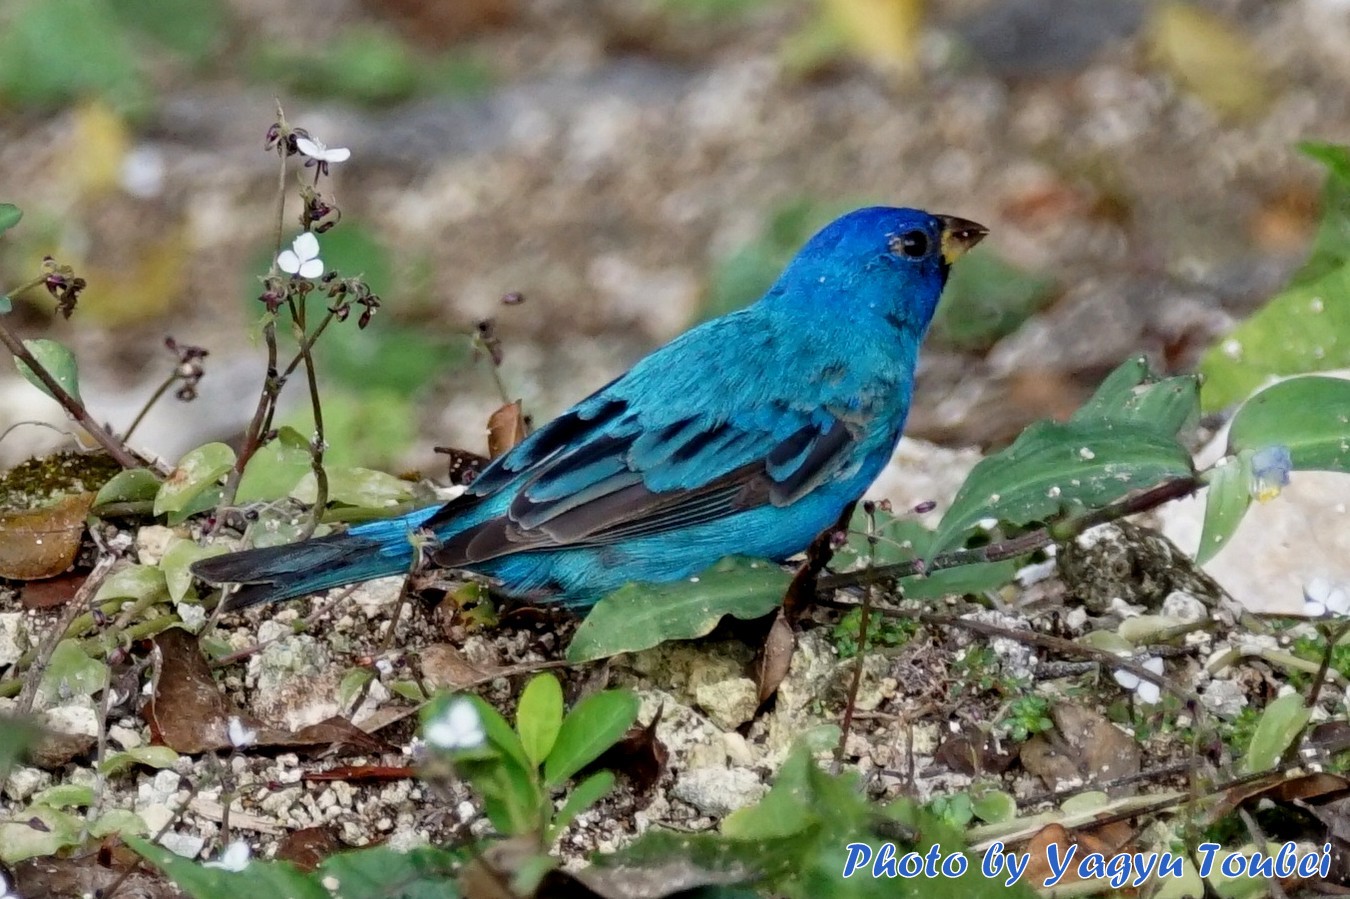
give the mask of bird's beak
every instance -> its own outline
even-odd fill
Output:
[[[949,266],[980,242],[990,232],[987,227],[966,219],[945,215],[935,216],[942,222],[941,249],[944,263]]]

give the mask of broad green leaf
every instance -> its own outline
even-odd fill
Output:
[[[975,816],[988,823],[995,824],[1013,820],[1017,815],[1017,804],[1013,796],[1004,791],[990,789],[980,791],[972,790],[971,801]]]
[[[97,839],[107,836],[114,835],[125,837],[146,834],[149,829],[143,819],[137,814],[127,809],[112,808],[98,816],[89,826],[89,835]]]
[[[746,620],[765,616],[780,604],[792,576],[778,566],[765,561],[730,556],[695,577],[667,584],[630,583],[600,600],[579,627],[566,653],[569,661],[578,663],[649,648],[670,640],[692,639],[708,634],[726,614]]]
[[[0,235],[17,225],[22,217],[22,210],[16,205],[9,203],[0,203]]]
[[[1304,144],[1300,147],[1327,167],[1328,175],[1323,195],[1323,217],[1309,259],[1286,288],[1217,343],[1202,359],[1199,367],[1206,380],[1202,396],[1205,410],[1221,410],[1241,401],[1273,377],[1350,367],[1350,304],[1344,300],[1350,293],[1350,148],[1321,144]]]
[[[220,555],[230,551],[224,545],[216,544],[205,546],[200,545],[191,540],[180,539],[174,541],[164,553],[159,566],[162,572],[170,599],[176,604],[184,600],[192,586],[193,576],[189,568],[191,564],[202,559]]]
[[[24,346],[28,349],[38,364],[72,397],[79,400],[78,367],[73,353],[58,341],[39,338],[22,341]],[[50,397],[56,398],[30,367],[23,361],[15,357],[15,364],[20,374],[34,386]]]
[[[607,770],[600,770],[590,775],[571,791],[563,805],[556,814],[549,835],[550,841],[566,830],[577,816],[606,795],[613,788],[615,781],[614,772]]]
[[[940,524],[928,554],[930,558],[959,544],[981,519],[991,518],[1017,526],[1051,519],[1076,508],[1098,509],[1133,492],[1173,478],[1189,477],[1193,472],[1189,453],[1176,440],[1149,426],[1133,422],[1075,421],[1061,423],[1042,421],[1029,426],[1010,447],[979,462],[968,476]]]
[[[165,769],[173,767],[179,759],[178,753],[166,746],[143,745],[123,751],[110,754],[100,765],[100,772],[106,776],[113,777],[130,770],[137,765],[155,769]]]
[[[848,542],[835,555],[833,566],[838,571],[854,570],[871,565],[876,567],[907,562],[928,556],[932,546],[934,534],[918,522],[899,518],[882,510],[873,512],[876,520],[875,547],[871,547],[867,532],[869,524],[866,513],[859,508],[850,521]],[[901,579],[898,583],[906,597],[916,599],[936,598],[950,595],[981,594],[1009,583],[1022,563],[1018,558],[998,562],[975,563],[935,572],[930,575],[917,575]]]
[[[61,849],[78,844],[84,824],[83,817],[45,806],[38,805],[16,810],[9,821],[0,824],[0,861],[10,865],[28,858],[56,855]]]
[[[1150,426],[1169,436],[1176,434],[1199,416],[1199,380],[1196,376],[1159,377],[1151,371],[1145,357],[1135,357],[1116,368],[1102,383],[1087,402],[1071,416],[1073,421],[1086,423],[1105,421]]]
[[[260,501],[275,501],[291,494],[304,476],[312,471],[311,453],[308,441],[293,428],[282,427],[276,439],[257,450],[247,463],[241,476],[236,494],[236,502],[243,504]]]
[[[534,766],[542,765],[554,746],[563,720],[563,695],[561,685],[553,674],[546,672],[537,675],[527,684],[520,697],[516,713],[517,721],[516,728],[527,756]]]
[[[1232,422],[1229,438],[1230,452],[1253,451],[1277,444],[1288,446],[1295,470],[1320,470],[1350,472],[1350,380],[1324,377],[1298,377],[1277,383],[1255,395],[1239,409]]]
[[[1251,503],[1252,451],[1244,450],[1223,460],[1206,474],[1207,488],[1203,528],[1196,554],[1196,562],[1203,565],[1216,555],[1235,532]]]
[[[336,467],[328,469],[329,488],[328,503],[375,511],[386,510],[401,503],[409,502],[413,497],[412,484],[384,472],[369,469]],[[311,470],[299,482],[292,494],[297,499],[311,504],[317,501],[317,485]]]
[[[345,899],[460,899],[458,877],[461,869],[471,856],[466,850],[455,848],[424,847],[403,851],[384,846],[371,846],[363,849],[336,854],[324,860],[315,876],[318,881],[335,881],[341,885],[339,896]]]
[[[159,567],[139,564],[131,564],[112,573],[99,587],[92,601],[97,604],[111,600],[127,600],[135,602],[152,602],[160,598],[167,598],[169,594],[164,572]]]
[[[65,783],[59,783],[32,795],[31,802],[35,805],[41,805],[53,808],[80,807],[86,807],[92,804],[94,797],[93,787],[85,784]]]
[[[92,510],[97,514],[100,507],[113,503],[148,502],[152,501],[160,488],[160,482],[153,472],[144,468],[120,471],[106,482],[96,495]]]
[[[107,678],[107,666],[102,662],[91,658],[77,639],[65,639],[59,643],[53,652],[37,689],[37,705],[44,708],[59,705],[65,699],[75,696],[91,696],[104,688]]]
[[[209,443],[190,451],[181,458],[174,470],[161,486],[154,500],[154,512],[155,516],[182,511],[209,489],[234,466],[235,458],[234,450],[222,443]]]
[[[302,873],[288,862],[250,861],[243,871],[236,872],[217,867],[206,867],[176,854],[145,839],[130,836],[126,841],[130,847],[166,875],[193,899],[223,899],[240,896],[273,896],[291,899],[331,899],[331,894],[315,876]]]
[[[933,323],[932,335],[942,343],[964,349],[985,350],[1003,337],[1014,332],[1030,317],[1054,297],[1057,287],[1053,279],[1026,272],[1005,261],[992,251],[981,249],[967,255],[953,270],[943,291],[942,302]]]
[[[565,718],[559,731],[556,742],[544,765],[545,783],[550,786],[558,786],[570,778],[621,739],[637,718],[639,703],[636,695],[626,690],[607,690],[584,697]]]
[[[1240,764],[1240,773],[1247,774],[1262,772],[1274,767],[1284,753],[1299,736],[1311,717],[1311,713],[1299,694],[1287,694],[1272,701],[1264,710],[1253,734],[1248,749]]]

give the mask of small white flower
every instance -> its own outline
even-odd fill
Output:
[[[1144,680],[1132,672],[1118,669],[1113,672],[1113,676],[1117,683],[1126,689],[1134,692],[1139,701],[1149,705],[1156,704],[1161,698],[1161,689],[1159,685],[1151,681]],[[1162,659],[1158,657],[1148,657],[1142,661],[1142,667],[1155,674],[1162,675],[1164,671],[1164,664]]]
[[[329,148],[319,141],[304,137],[296,137],[295,142],[296,149],[302,154],[323,163],[334,163],[343,162],[349,159],[351,155],[350,149],[343,147],[337,147]]]
[[[11,892],[7,881],[3,874],[0,874],[0,899],[19,899],[17,892]]]
[[[219,860],[204,862],[203,866],[209,868],[217,868],[236,873],[242,871],[248,866],[251,856],[251,850],[247,842],[240,839],[229,844],[222,853]]]
[[[317,238],[312,232],[303,232],[294,239],[291,248],[281,251],[277,257],[277,266],[284,272],[304,278],[314,279],[323,274],[324,268],[322,261],[319,257],[319,246]]]
[[[232,745],[237,749],[244,748],[251,745],[256,741],[258,731],[246,727],[238,716],[231,716],[228,721],[227,730],[228,737]]]
[[[464,698],[458,698],[449,703],[441,714],[428,723],[424,729],[424,735],[427,743],[441,750],[473,749],[481,746],[486,740],[482,722],[478,712],[472,702]]]
[[[1350,614],[1350,591],[1345,586],[1335,584],[1323,577],[1315,577],[1304,585],[1304,614],[1309,617],[1342,616]]]

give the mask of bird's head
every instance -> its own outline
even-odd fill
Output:
[[[802,307],[814,315],[831,314],[857,321],[873,315],[922,335],[931,319],[953,263],[989,233],[987,228],[969,220],[907,208],[871,207],[853,211],[831,222],[809,240],[785,270],[766,300]]]

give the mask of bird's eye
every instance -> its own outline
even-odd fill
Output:
[[[921,258],[928,253],[930,242],[928,235],[923,230],[912,230],[892,240],[892,250],[911,258]]]

